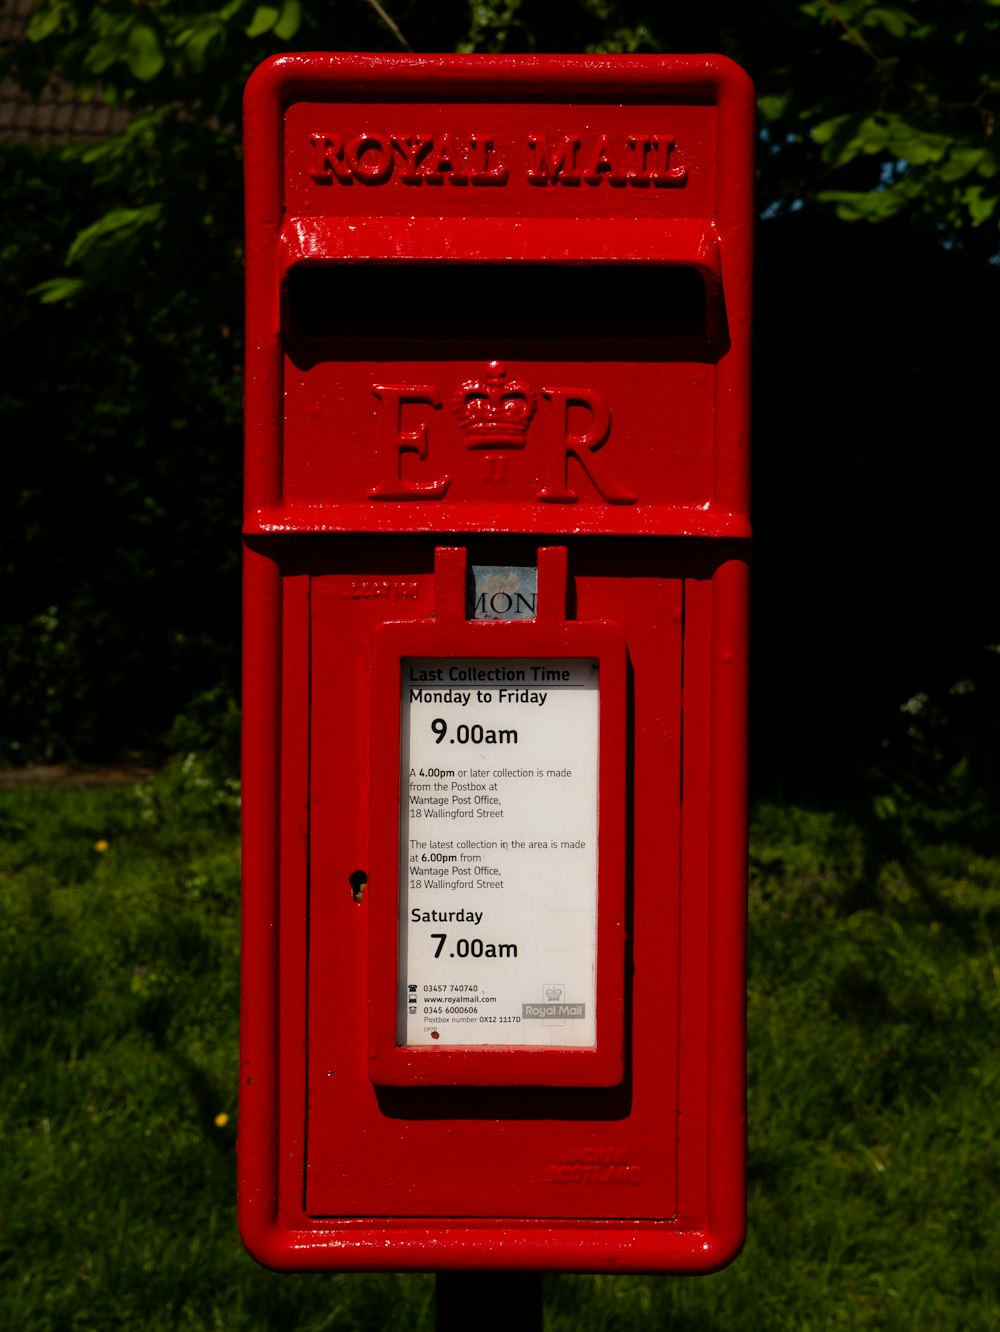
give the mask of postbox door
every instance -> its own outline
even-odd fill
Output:
[[[628,819],[625,1076],[611,1088],[463,1087],[403,1088],[373,1086],[367,1068],[369,980],[367,931],[374,892],[398,893],[398,883],[366,883],[369,819],[398,820],[398,810],[371,810],[369,800],[371,642],[381,622],[431,616],[434,608],[433,542],[372,545],[364,541],[335,539],[314,541],[310,591],[311,639],[308,824],[309,868],[307,1211],[315,1216],[619,1217],[674,1214],[677,1206],[676,1135],[665,1129],[678,1115],[677,1061],[681,848],[680,803],[684,586],[681,543],[655,543],[639,548],[622,541],[613,552],[585,541],[569,551],[577,619],[628,623],[629,688],[626,780],[620,795]],[[636,802],[653,815],[644,834],[634,833]],[[637,1041],[657,1055],[638,1064],[630,1057]],[[556,788],[538,799],[559,799]]]

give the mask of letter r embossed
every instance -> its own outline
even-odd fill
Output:
[[[552,404],[553,436],[547,452],[545,482],[537,497],[541,501],[559,503],[576,503],[580,497],[568,484],[568,461],[571,454],[576,459],[599,494],[608,504],[632,504],[638,497],[623,486],[611,472],[604,461],[596,456],[596,451],[606,443],[611,431],[611,411],[603,395],[593,390],[565,387],[542,387],[541,392]],[[591,414],[590,426],[576,433],[570,433],[569,418],[571,406],[583,407]]]

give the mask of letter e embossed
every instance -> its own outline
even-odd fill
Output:
[[[426,404],[436,409],[441,408],[441,401],[434,386],[375,384],[371,390],[380,403],[382,481],[368,493],[371,498],[385,500],[438,499],[445,495],[451,480],[446,476],[430,481],[409,481],[400,476],[400,458],[403,453],[414,452],[422,462],[427,456],[427,423],[422,421],[413,429],[403,429],[402,422],[404,404]]]

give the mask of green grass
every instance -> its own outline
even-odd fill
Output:
[[[234,789],[191,760],[146,787],[79,791],[24,790],[0,798],[0,1326],[21,1329],[431,1329],[434,1279],[421,1276],[287,1276],[265,1272],[243,1253],[234,1222],[238,978],[238,862]],[[730,1269],[709,1278],[549,1277],[545,1295],[547,1329],[1000,1328],[1000,1045],[1000,859],[957,841],[892,842],[882,825],[867,827],[836,815],[770,807],[755,815],[751,887],[750,1066],[750,1232],[745,1252]]]

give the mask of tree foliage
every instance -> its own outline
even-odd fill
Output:
[[[537,0],[453,0],[433,8],[408,0],[354,0],[349,10],[317,0],[230,0],[220,7],[179,0],[38,0],[25,41],[12,53],[13,71],[24,84],[38,89],[55,71],[81,96],[102,96],[136,113],[127,130],[86,153],[97,181],[115,182],[121,203],[105,217],[89,220],[68,260],[80,283],[120,262],[121,244],[140,251],[175,221],[160,203],[190,172],[202,178],[203,206],[189,221],[213,212],[210,201],[238,149],[239,99],[246,76],[264,56],[282,49],[393,49],[483,51],[721,51],[743,63],[759,86],[762,135],[761,191],[763,209],[832,207],[841,219],[879,221],[902,214],[922,217],[950,238],[1000,221],[996,120],[1000,102],[1000,0],[768,0],[751,7],[734,0],[667,9],[644,0],[576,0],[557,8]],[[64,281],[44,289],[49,299],[77,294],[81,289]]]
[[[841,219],[880,221],[909,212],[923,215],[950,236],[998,219],[997,113],[1000,108],[1000,67],[995,61],[1000,45],[1000,4],[995,0],[911,0],[905,4],[882,4],[877,0],[811,0],[798,6],[798,27],[813,55],[788,68],[787,89],[768,88],[761,99],[760,115],[772,142],[806,142],[819,151],[809,180],[790,184],[793,202],[803,187],[821,205],[833,206]]]
[[[98,292],[44,306],[24,294],[59,270],[66,251],[80,246],[77,217],[84,207],[101,217],[114,216],[115,195],[94,183],[88,164],[7,145],[2,154],[0,206],[17,221],[0,251],[0,358],[0,418],[7,443],[0,499],[0,592],[5,612],[0,630],[0,752],[13,759],[108,753],[157,735],[191,696],[232,673],[232,645],[238,637],[236,522],[240,479],[238,337],[240,281],[232,261],[215,273],[206,255],[189,284],[169,286],[180,265],[163,259],[166,237],[145,252],[123,248],[120,272],[110,267]]]
[[[96,144],[36,152],[2,147],[5,213],[16,222],[3,246],[1,352],[10,371],[0,402],[8,438],[52,442],[19,450],[0,501],[0,568],[11,625],[0,633],[0,665],[10,712],[0,734],[14,758],[109,750],[162,733],[191,696],[235,682],[242,240],[240,101],[248,73],[267,55],[283,50],[720,52],[744,64],[757,85],[760,106],[759,201],[767,279],[760,287],[761,328],[767,329],[758,406],[759,507],[792,541],[811,537],[790,523],[786,489],[829,450],[845,457],[833,487],[814,475],[820,497],[857,503],[855,476],[864,478],[864,504],[885,513],[901,474],[914,489],[911,440],[933,416],[936,431],[948,428],[918,397],[940,370],[942,342],[953,396],[983,382],[989,297],[996,285],[999,176],[997,150],[999,0],[713,0],[698,6],[652,4],[652,0],[440,0],[354,0],[336,7],[325,0],[37,0],[26,37],[6,58],[7,69],[29,91],[57,78],[78,97],[102,97],[131,112],[126,129]],[[933,291],[947,294],[948,330],[925,309],[908,310],[905,339],[890,305],[912,291],[916,272],[933,273]],[[905,699],[922,681],[890,682],[899,660],[887,652],[872,669],[886,675],[868,694]],[[855,703],[839,657],[837,726]],[[913,647],[913,605],[901,596],[899,641]],[[852,373],[879,406],[860,423]],[[965,541],[972,528],[955,508],[949,536]],[[978,620],[965,647],[999,639]],[[779,615],[758,592],[758,626]],[[838,411],[814,409],[832,381]],[[975,293],[975,318],[962,320],[962,293]],[[868,606],[870,624],[887,609]]]

